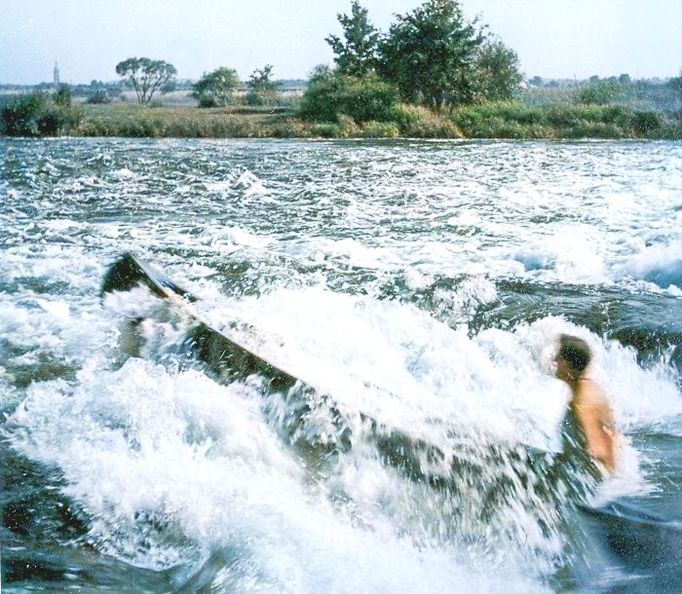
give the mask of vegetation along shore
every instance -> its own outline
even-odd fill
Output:
[[[307,81],[275,81],[270,64],[254,71],[249,80],[242,84],[233,68],[221,67],[195,82],[178,80],[175,67],[159,59],[129,58],[116,65],[119,82],[72,86],[46,83],[29,90],[4,86],[0,111],[0,134],[7,136],[117,136],[121,137],[276,138],[501,138],[526,139],[629,138],[682,139],[682,76],[665,81],[637,81],[624,74],[604,80],[595,76],[585,81],[548,81],[535,77],[526,81],[520,72],[517,54],[478,23],[466,21],[457,0],[429,0],[410,13],[399,15],[386,33],[372,26],[367,10],[353,1],[350,15],[338,15],[343,35],[326,37],[335,55],[334,67],[316,66]]]

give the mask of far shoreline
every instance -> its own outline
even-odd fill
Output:
[[[69,107],[69,125],[42,132],[24,134],[5,134],[1,136],[54,136],[114,138],[239,139],[393,139],[448,140],[536,140],[559,141],[594,140],[682,140],[682,119],[678,112],[666,113],[615,104],[600,105],[560,102],[543,105],[530,105],[513,100],[464,106],[440,112],[402,103],[396,107],[391,120],[358,122],[343,114],[337,114],[336,121],[328,122],[303,119],[295,108],[277,107],[247,107],[240,105],[218,108],[204,108],[193,106],[142,105],[125,102],[102,104],[76,103]]]
[[[299,118],[295,110],[273,110],[269,108],[203,108],[186,106],[176,107],[148,107],[127,104],[83,105],[83,119],[72,135],[80,137],[167,138],[228,138],[375,139],[492,140],[576,140],[580,139],[611,140],[682,140],[682,123],[658,112],[634,109],[619,105],[587,105],[553,104],[546,106],[528,106],[516,100],[463,107],[444,113],[403,105],[395,120],[385,121],[356,122],[347,116],[339,115],[337,122],[317,122]]]

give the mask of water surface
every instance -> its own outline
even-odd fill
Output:
[[[675,142],[239,141],[82,139],[2,140],[0,191],[0,341],[3,479],[3,586],[11,592],[80,588],[84,591],[389,592],[673,591],[682,585],[678,567],[665,560],[624,560],[599,543],[571,509],[570,486],[584,479],[550,475],[561,443],[559,429],[568,394],[550,372],[556,335],[564,331],[586,338],[596,354],[594,375],[607,391],[627,441],[619,474],[598,489],[595,501],[624,500],[678,522],[682,520],[682,401],[680,377],[682,351],[682,144]],[[314,418],[314,439],[328,447],[303,451],[290,432],[291,400],[265,393],[257,381],[222,385],[176,354],[184,326],[169,319],[145,322],[143,357],[126,359],[119,348],[121,320],[155,311],[159,305],[140,292],[101,301],[98,288],[107,266],[124,250],[132,250],[198,296],[197,311],[217,326],[232,324],[241,339],[330,396],[353,430],[348,447],[336,448],[341,438],[321,400]],[[422,458],[416,466],[394,459],[362,422],[369,414],[393,440],[407,438],[434,445],[458,466]]]

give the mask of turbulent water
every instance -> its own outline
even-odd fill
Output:
[[[124,592],[433,592],[680,591],[682,580],[671,540],[653,557],[619,555],[574,509],[576,493],[590,478],[562,462],[560,426],[568,398],[566,387],[551,376],[557,334],[570,333],[586,338],[596,355],[593,374],[608,394],[624,439],[618,472],[589,495],[593,505],[622,500],[677,524],[682,522],[682,148],[681,142],[560,142],[15,140],[0,139],[0,363],[2,475],[2,587],[7,592],[43,591]],[[141,289],[100,298],[99,287],[110,262],[129,249],[199,297],[194,310],[317,389],[308,402],[307,425],[298,431],[296,398],[268,391],[257,378],[225,384],[179,353],[184,325]],[[142,325],[142,357],[125,357],[123,320],[153,313]]]

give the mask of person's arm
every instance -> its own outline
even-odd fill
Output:
[[[613,436],[605,429],[605,425],[610,425],[608,410],[604,410],[605,404],[594,402],[592,398],[584,398],[582,402],[578,402],[575,407],[575,410],[584,433],[587,443],[588,451],[591,456],[603,463],[609,472],[613,472],[615,464],[614,455],[614,447]]]

